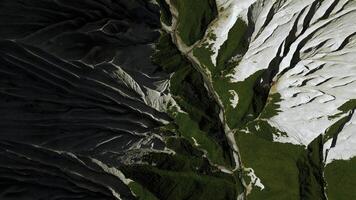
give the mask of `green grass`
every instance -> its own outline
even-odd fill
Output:
[[[246,23],[239,18],[229,32],[228,38],[220,48],[218,53],[216,66],[215,67],[211,59],[211,55],[213,54],[212,47],[211,45],[208,45],[208,42],[216,40],[216,36],[212,33],[209,34],[207,41],[203,42],[201,46],[198,47],[193,50],[193,55],[198,58],[202,67],[207,71],[209,71],[214,79],[220,79],[220,77],[225,75],[231,72],[232,68],[239,63],[230,64],[228,63],[230,59],[234,56],[238,54],[242,55],[246,51],[247,47],[247,43],[244,39],[245,34],[247,27]]]
[[[172,73],[179,69],[183,67],[189,66],[190,64],[180,53],[179,51],[173,43],[172,40],[171,36],[168,34],[162,33],[156,48],[157,50],[153,56],[152,58],[152,62],[156,64],[161,67],[162,67],[163,71],[165,71],[168,73]]]
[[[281,100],[281,95],[278,93],[274,93],[269,95],[265,106],[260,115],[260,118],[267,119],[271,118],[278,114],[280,107],[280,105],[278,104]]]
[[[356,199],[356,194],[355,190],[356,182],[356,172],[355,168],[356,164],[356,158],[352,158],[351,160],[337,160],[332,162],[325,167],[325,176],[327,184],[327,195],[329,200],[351,200]]]
[[[264,104],[256,94],[254,90],[255,85],[264,71],[258,71],[243,82],[233,83],[226,76],[232,72],[233,68],[237,66],[239,62],[232,62],[230,61],[232,57],[238,54],[242,56],[245,52],[247,47],[247,41],[244,39],[246,31],[248,25],[239,18],[229,32],[228,38],[220,48],[217,59],[217,66],[214,65],[211,59],[212,52],[211,48],[206,42],[193,50],[193,55],[199,60],[200,66],[207,76],[211,79],[214,91],[222,102],[225,110],[225,117],[230,128],[234,129],[242,126],[249,121],[257,117],[257,116],[262,109]],[[230,101],[232,97],[230,90],[235,91],[239,97],[239,102],[236,108],[233,108]],[[209,37],[213,38],[214,34]]]
[[[211,49],[211,48],[212,47],[205,43],[206,44],[202,44],[202,46],[197,47],[193,49],[193,54],[199,61],[199,66],[206,75],[207,76],[211,79],[212,78],[215,67],[211,59],[211,54],[212,56],[213,52]]]
[[[188,140],[193,144],[194,144],[194,142],[193,138],[196,140],[199,145],[198,148],[206,152],[209,159],[214,163],[222,165],[226,165],[229,163],[226,163],[224,153],[220,145],[216,142],[204,132],[200,130],[198,124],[191,119],[186,113],[182,113],[176,112],[176,113],[174,117],[175,122],[178,126],[178,131],[180,135]]]
[[[256,105],[254,99],[255,92],[254,91],[254,86],[260,75],[263,71],[260,71],[249,77],[243,82],[231,83],[229,79],[225,77],[221,77],[221,79],[216,79],[213,84],[215,90],[219,95],[223,103],[225,110],[225,116],[227,120],[229,127],[234,129],[242,127],[248,122],[254,119],[258,116],[259,112],[256,112],[254,108],[257,106],[261,107],[264,105]],[[229,90],[235,90],[239,97],[239,101],[236,108],[232,108],[230,100],[232,97]]]
[[[160,7],[161,15],[161,21],[165,24],[169,26],[173,25],[172,24],[172,15],[170,11],[169,5],[167,4],[165,0],[157,0],[158,3]]]
[[[252,134],[240,133],[236,135],[243,164],[246,167],[250,167],[254,169],[255,173],[261,180],[265,187],[261,192],[259,188],[254,188],[252,193],[248,197],[249,200],[271,199],[286,200],[300,200],[299,181],[299,170],[296,163],[304,149],[303,147],[290,144],[276,143]]]
[[[134,194],[138,200],[159,200],[158,198],[154,196],[151,192],[146,189],[141,185],[135,182],[131,182],[130,184],[129,182],[129,186],[131,190]]]
[[[177,8],[178,12],[178,28],[177,28],[179,36],[180,36],[185,44],[189,46],[193,44],[204,36],[205,31],[209,23],[216,17],[217,13],[215,1],[211,0],[173,0],[173,5]]]
[[[356,183],[356,172],[355,168],[356,164],[356,158],[353,158],[349,160],[338,160],[334,161],[326,166],[324,171],[325,177],[327,184],[327,195],[329,200],[343,200],[356,199],[356,193],[354,190]],[[351,118],[353,113],[346,116],[341,118],[331,126],[327,130],[324,137],[324,143],[330,139],[335,139],[342,130],[344,126]],[[344,113],[345,113],[356,108],[356,100],[353,99],[348,101],[338,109],[342,112],[332,117],[337,117]]]
[[[339,117],[343,114],[349,111],[356,109],[356,99],[352,99],[346,102],[338,108],[338,110],[342,111],[334,115],[330,116],[329,115],[329,119],[333,119]]]
[[[170,91],[176,101],[181,109],[184,110],[184,113],[178,112],[173,106],[168,113],[173,119],[177,127],[174,131],[180,136],[185,138],[193,144],[194,144],[194,139],[198,142],[199,146],[198,148],[205,151],[209,159],[214,163],[224,165],[228,167],[232,165],[231,157],[231,153],[227,147],[227,143],[223,132],[221,130],[219,135],[215,135],[219,131],[220,121],[218,117],[219,108],[207,92],[201,76],[179,52],[173,44],[169,35],[162,35],[162,36],[158,45],[158,50],[153,58],[154,62],[161,66],[165,71],[173,73],[170,82]]]
[[[348,101],[338,108],[340,110],[344,112],[346,112],[350,110],[356,109],[356,99],[352,99]]]
[[[350,114],[344,117],[343,117],[336,122],[327,129],[325,133],[324,140],[325,142],[330,139],[332,138],[336,138],[338,135],[342,130],[346,123],[349,122],[352,116],[352,113],[350,113]]]
[[[214,200],[235,199],[237,195],[236,192],[234,183],[227,180],[222,179],[195,173],[191,172],[183,172],[167,171],[147,166],[138,166],[130,172],[126,171],[127,174],[136,174],[132,176],[134,176],[138,183],[146,186],[150,192],[154,194],[159,199],[180,200],[184,199],[195,200]]]
[[[222,127],[218,115],[219,109],[215,101],[208,93],[204,85],[202,77],[180,53],[173,44],[169,35],[163,34],[158,45],[158,50],[153,57],[153,61],[160,66],[167,72],[172,74],[170,82],[170,91],[179,106],[185,112],[178,112],[176,107],[172,106],[168,112],[173,122],[159,130],[172,133],[175,137],[166,136],[165,139],[167,147],[174,150],[175,154],[171,155],[160,153],[151,153],[145,156],[143,161],[149,163],[148,165],[125,166],[121,169],[127,177],[135,181],[131,187],[135,194],[144,200],[146,194],[148,199],[195,199],[217,199],[235,199],[238,192],[242,192],[242,185],[237,177],[222,172],[212,165],[211,163],[222,165],[228,168],[232,168],[231,151],[226,143],[226,138],[221,131],[221,135],[217,134]],[[199,146],[195,146],[192,137],[196,140]],[[205,152],[207,157],[203,156]]]
[[[304,150],[297,162],[297,165],[299,170],[300,198],[304,200],[316,200],[314,199],[322,200],[326,200],[325,191],[324,192],[325,182],[323,176],[324,165],[323,158],[323,135],[320,135],[309,144],[306,150]]]
[[[255,95],[254,87],[256,83],[259,79],[263,72],[262,70],[257,72],[253,75],[246,79],[244,82],[232,83],[225,73],[218,74],[212,74],[213,79],[212,80],[213,88],[222,102],[225,109],[225,115],[228,124],[230,128],[237,128],[242,126],[249,121],[257,117],[257,116],[264,105],[264,102],[254,101],[257,99]],[[213,73],[215,70],[210,58],[210,54],[208,48],[198,48],[194,50],[194,56],[197,57],[204,68],[203,70]],[[230,99],[232,98],[230,90],[235,90],[239,97],[239,101],[237,107],[233,108],[231,105]],[[259,107],[259,110],[254,108]]]
[[[323,158],[323,145],[326,140],[336,137],[350,116],[342,118],[327,130],[324,136],[317,137],[307,148],[297,145],[274,142],[272,134],[287,135],[268,124],[265,120],[276,115],[279,111],[280,93],[264,94],[264,86],[259,85],[259,81],[266,71],[262,70],[255,73],[242,82],[231,83],[229,78],[225,78],[240,62],[231,60],[232,56],[244,54],[248,45],[245,37],[247,26],[242,20],[237,20],[224,44],[220,48],[217,59],[217,66],[214,66],[211,59],[212,51],[206,40],[200,47],[193,48],[193,55],[198,59],[201,70],[212,82],[212,88],[222,102],[225,110],[224,116],[229,127],[235,130],[248,128],[250,133],[239,132],[235,135],[239,148],[243,165],[254,169],[256,174],[261,180],[265,187],[262,191],[256,187],[248,197],[249,200],[271,199],[286,200],[314,200],[324,199]],[[168,113],[174,121],[164,128],[177,137],[165,137],[167,147],[176,151],[175,155],[152,153],[144,158],[153,166],[136,166],[122,169],[128,176],[137,182],[132,188],[140,198],[149,200],[154,199],[236,199],[237,194],[241,189],[241,185],[236,177],[221,173],[208,161],[231,168],[231,153],[228,147],[224,146],[219,137],[224,138],[224,135],[214,135],[221,124],[218,119],[219,107],[216,101],[209,94],[204,85],[202,76],[179,51],[172,42],[170,36],[163,34],[158,45],[158,49],[153,60],[167,72],[172,74],[170,91],[179,106],[185,112],[178,112],[174,106]],[[190,45],[202,38],[205,33],[207,25],[216,17],[216,10],[214,0],[174,0],[173,4],[179,10],[178,23],[178,33],[186,45]],[[325,167],[325,174],[328,184],[328,195],[330,200],[356,199],[352,192],[352,186],[356,185],[354,174],[355,159],[348,161],[336,161]],[[336,117],[356,108],[356,100],[350,100],[339,108],[340,114],[331,117]],[[164,23],[169,24],[172,19],[167,5],[161,2],[163,8],[161,18]],[[239,102],[236,108],[232,107],[230,101],[232,97],[229,90],[234,90],[239,95]],[[209,40],[214,41],[217,37],[210,33]],[[198,142],[199,146],[195,146],[192,137]],[[207,158],[203,157],[203,152],[207,153]],[[266,91],[271,89],[266,85]]]
[[[139,194],[143,195],[146,194],[151,198],[155,197],[158,199],[175,199],[173,200],[190,199],[192,200],[197,199],[222,199],[234,199],[236,196],[237,187],[235,182],[235,178],[227,174],[221,172],[207,162],[206,158],[201,157],[192,146],[183,139],[171,138],[168,144],[176,150],[176,154],[172,155],[161,153],[155,153],[146,155],[143,161],[151,164],[149,165],[136,165],[127,167],[123,166],[120,170],[122,170],[128,178],[135,180],[134,189],[131,185],[136,195]],[[146,188],[142,189],[141,185]]]
[[[286,135],[286,133],[284,133],[274,127],[271,126],[267,121],[259,119],[256,119],[246,124],[246,128],[247,127],[249,131],[262,138],[269,141],[273,141],[273,135]]]
[[[229,32],[228,37],[228,38],[220,48],[219,51],[217,59],[217,64],[216,73],[220,73],[225,70],[229,71],[229,69],[226,69],[227,63],[232,57],[238,54],[241,55],[245,53],[247,49],[247,43],[244,39],[245,34],[247,29],[247,25],[243,20],[239,19],[238,18],[234,25]]]

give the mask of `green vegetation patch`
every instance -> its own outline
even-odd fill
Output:
[[[260,100],[258,94],[256,94],[254,89],[256,83],[263,71],[258,71],[253,75],[249,77],[243,82],[231,83],[229,78],[225,77],[221,77],[221,79],[216,79],[213,84],[215,90],[218,94],[220,98],[223,103],[225,110],[225,116],[229,127],[234,129],[243,127],[246,123],[252,121],[257,117],[264,106],[264,102]],[[238,95],[239,99],[237,106],[235,108],[231,106],[231,101],[232,97],[233,97],[230,91],[231,90],[235,91]]]
[[[165,71],[168,73],[172,73],[181,68],[182,67],[186,67],[191,64],[187,61],[181,54],[177,47],[173,44],[171,36],[169,34],[163,33],[159,39],[159,41],[157,44],[156,49],[157,49],[155,53],[152,58],[152,62],[160,66]]]
[[[187,139],[193,144],[197,143],[197,147],[202,150],[206,152],[208,157],[213,163],[222,165],[226,165],[231,162],[230,157],[226,157],[226,155],[220,145],[199,128],[198,124],[191,119],[188,114],[179,112],[173,111],[172,115],[174,116],[175,123],[177,124],[178,128],[178,133],[182,136]],[[230,160],[228,161],[230,162],[226,163],[226,159]]]
[[[325,167],[324,174],[327,185],[327,195],[329,200],[343,200],[356,199],[356,194],[354,191],[356,183],[356,172],[355,168],[356,164],[356,159],[355,157],[349,160],[337,160],[333,161]],[[332,143],[330,148],[335,147],[338,135],[342,130],[346,123],[349,122],[353,114],[353,111],[356,107],[356,100],[350,100],[344,104],[338,109],[342,111],[338,116],[351,110],[349,114],[341,118],[331,126],[327,130],[324,137],[324,142],[328,141],[329,139],[333,139]]]
[[[214,52],[212,50],[212,45],[211,41],[215,41],[216,37],[213,33],[209,33],[207,40],[198,47],[193,50],[193,54],[199,61],[202,67],[211,74],[214,79],[220,79],[221,76],[224,76],[231,72],[231,71],[238,63],[234,63],[230,61],[232,57],[238,55],[242,56],[246,52],[248,44],[245,38],[245,34],[247,29],[247,25],[242,19],[238,19],[230,30],[228,36],[228,38],[220,48],[218,53],[216,66],[212,63],[211,57]]]
[[[356,109],[356,99],[352,99],[348,101],[338,108],[340,110],[344,112],[346,112],[350,110]]]
[[[225,71],[221,70],[218,72],[214,66],[211,60],[211,51],[208,46],[202,46],[193,50],[193,54],[200,62],[203,71],[205,71],[207,75],[211,75],[213,88],[216,93],[223,104],[225,111],[225,116],[228,124],[230,128],[236,128],[241,127],[258,116],[262,110],[265,104],[265,97],[260,95],[262,94],[255,91],[256,86],[260,78],[264,71],[262,70],[258,71],[254,74],[242,82],[232,83],[229,77],[225,76],[231,71]],[[234,91],[238,94],[239,100],[237,105],[235,108],[231,106],[231,100],[233,97],[230,91]],[[227,63],[227,61],[219,61],[224,63],[228,67],[221,67],[227,69],[235,66],[239,63]],[[225,51],[227,52],[222,54],[221,58],[222,60],[223,55],[228,55],[230,51]]]
[[[324,168],[323,155],[323,135],[320,135],[310,143],[305,151],[304,150],[297,162],[297,164],[299,171],[300,196],[300,199],[307,200],[326,200],[325,191],[324,192],[325,184],[323,173]]]
[[[301,154],[304,150],[304,147],[290,144],[271,142],[254,134],[239,132],[236,136],[243,164],[246,167],[250,167],[254,169],[256,176],[260,178],[262,183],[265,187],[263,191],[256,187],[253,189],[252,193],[247,196],[249,200],[271,199],[286,200],[300,200],[299,181],[299,170],[296,164]]]
[[[226,69],[227,63],[232,57],[238,55],[242,56],[247,50],[248,44],[246,40],[245,39],[245,34],[247,29],[247,25],[242,19],[238,18],[234,25],[229,32],[228,37],[228,38],[221,47],[220,46],[219,53],[217,59],[217,64],[216,73],[221,73],[225,74],[230,73],[230,68]],[[226,72],[224,73],[224,69]]]
[[[349,160],[338,160],[334,161],[326,166],[324,174],[327,184],[327,195],[329,200],[347,200],[356,199],[356,194],[355,190],[356,182],[356,168],[355,170],[356,162],[356,158],[353,158]]]
[[[213,74],[214,70],[215,72],[215,67],[211,59],[211,56],[214,52],[210,49],[212,48],[211,44],[203,43],[202,45],[193,49],[193,56],[197,58],[199,62],[200,66],[197,66],[203,69],[201,70],[210,78],[212,78]]]
[[[185,44],[189,46],[193,44],[204,36],[206,30],[211,21],[216,18],[217,12],[215,0],[172,0],[173,4],[178,10],[178,28],[177,28],[179,36],[180,36]]]
[[[176,107],[172,107],[168,114],[172,117],[176,126],[172,131],[179,136],[185,138],[193,144],[198,144],[198,148],[205,151],[209,159],[214,163],[223,165],[228,167],[232,165],[231,151],[229,147],[223,131],[223,128],[218,117],[219,107],[205,88],[202,77],[180,53],[171,41],[171,37],[167,34],[163,34],[157,47],[159,49],[153,57],[154,62],[161,66],[166,71],[172,74],[170,82],[170,91],[173,97],[183,112],[178,111]]]
[[[235,199],[237,195],[235,187],[235,183],[222,178],[209,176],[192,172],[180,172],[163,170],[150,166],[139,166],[134,166],[120,169],[130,178],[133,179],[138,183],[145,186],[150,192],[159,199],[180,200],[184,199],[189,200],[216,200]]]
[[[342,111],[334,115],[330,116],[329,115],[329,119],[333,119],[339,117],[343,114],[349,111],[356,109],[356,99],[353,99],[349,100],[339,107],[338,110]]]
[[[158,3],[160,7],[161,15],[161,21],[165,24],[169,26],[173,25],[172,24],[172,15],[170,11],[169,5],[167,4],[165,0],[157,0]]]
[[[235,199],[237,195],[237,185],[233,176],[222,172],[213,166],[211,166],[206,158],[202,157],[200,152],[193,146],[183,138],[178,138],[172,137],[167,140],[168,147],[175,150],[176,154],[152,153],[144,156],[143,161],[150,165],[142,165],[124,166],[120,169],[124,172],[127,177],[134,180],[135,184],[130,185],[135,194],[142,199],[145,199],[143,195],[147,194],[149,198],[165,199],[174,199],[178,200],[185,199],[215,199],[213,200]],[[143,189],[141,185],[145,187]]]
[[[241,131],[235,136],[239,147],[241,158],[245,167],[250,167],[254,169],[256,175],[260,178],[262,183],[266,187],[263,191],[256,187],[248,197],[248,199],[286,199],[291,200],[295,199],[316,200],[314,199],[326,200],[325,192],[326,182],[323,175],[324,171],[324,141],[335,136],[335,132],[339,132],[341,127],[347,122],[342,118],[331,127],[325,134],[321,134],[316,138],[305,148],[302,146],[292,144],[273,142],[270,136],[274,134],[281,134],[278,130],[268,125],[268,122],[261,123],[261,118],[247,124],[244,130],[249,131],[246,133]],[[285,190],[286,185],[288,185],[289,190]]]
[[[260,119],[256,119],[246,124],[246,128],[249,132],[253,133],[258,136],[264,139],[269,141],[273,141],[273,135],[280,135],[284,136],[288,135],[284,132],[282,132],[276,128],[272,126],[265,120]]]
[[[351,118],[353,113],[350,113],[350,114],[344,117],[343,117],[336,122],[326,130],[324,137],[324,141],[326,142],[328,140],[332,138],[333,138],[335,141],[338,135],[342,130],[346,123],[350,121]]]
[[[132,182],[128,184],[131,190],[138,200],[159,200],[158,198],[154,196],[151,192],[146,189],[141,185],[136,182]]]
[[[211,56],[213,53],[207,42],[198,47],[193,50],[193,54],[198,60],[203,71],[207,77],[211,78],[213,88],[219,98],[223,104],[225,111],[225,118],[230,128],[235,129],[243,126],[248,122],[256,118],[260,113],[265,105],[266,98],[267,94],[262,94],[256,90],[259,81],[264,72],[263,70],[258,71],[243,82],[233,83],[227,75],[232,73],[233,69],[240,63],[231,59],[236,55],[242,56],[246,51],[248,44],[247,40],[245,38],[247,27],[246,23],[240,19],[238,19],[230,31],[228,38],[221,47],[217,59],[217,67],[212,63]],[[233,97],[231,91],[237,92],[239,99],[237,107],[231,107],[231,100]],[[214,35],[209,36],[213,39]]]
[[[264,119],[268,119],[273,117],[277,115],[280,110],[280,106],[279,103],[281,100],[281,95],[278,93],[272,93],[274,94],[270,94],[267,99],[267,102],[259,117]]]

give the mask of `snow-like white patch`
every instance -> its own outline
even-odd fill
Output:
[[[234,135],[234,133],[226,123],[225,120],[223,111],[221,110],[219,114],[219,118],[222,123],[223,121],[224,127],[224,129],[225,135],[230,147],[232,150],[232,152],[235,164],[235,170],[239,169],[241,164],[240,163],[240,157],[238,148]]]
[[[321,5],[320,6],[313,15],[312,20],[311,18],[311,23],[313,24],[319,20],[320,20],[320,19],[326,12],[335,1],[333,0],[323,0],[325,1],[321,1]]]
[[[257,37],[251,42],[247,52],[242,59],[239,65],[235,68],[233,73],[226,76],[231,78],[231,82],[239,82],[243,81],[247,78],[252,75],[256,72],[260,70],[268,68],[269,64],[276,55],[280,46],[284,42],[290,31],[293,27],[294,23],[297,19],[297,15],[305,8],[311,4],[314,0],[301,0],[297,1],[288,1],[273,17],[270,23],[263,30]]]
[[[234,90],[229,90],[230,94],[233,96],[231,100],[230,98],[231,106],[234,108],[236,108],[237,104],[238,106],[239,98],[237,92]]]
[[[222,172],[228,174],[233,174],[234,172],[229,169],[228,169],[224,166],[218,165],[214,165]]]
[[[92,158],[91,161],[96,164],[107,173],[108,173],[120,179],[123,183],[127,185],[132,182],[133,182],[133,180],[126,178],[124,174],[119,170],[114,167],[110,167],[108,166],[104,163],[96,159]]]
[[[289,143],[306,146],[319,135],[342,117],[328,118],[340,112],[338,108],[349,100],[356,98],[356,42],[354,38],[343,48],[339,49],[348,36],[356,32],[354,21],[356,17],[356,6],[353,1],[345,0],[340,0],[327,19],[321,20],[334,1],[330,0],[321,1],[321,5],[314,11],[309,27],[304,31],[304,22],[315,0],[288,0],[275,3],[279,0],[264,1],[248,0],[216,0],[218,11],[218,17],[210,25],[203,40],[198,44],[208,44],[213,52],[211,56],[212,61],[215,66],[218,53],[221,47],[228,38],[228,34],[238,18],[246,19],[246,11],[252,4],[256,3],[252,13],[252,19],[255,23],[254,31],[247,51],[231,74],[227,75],[233,83],[243,81],[258,71],[267,69],[272,61],[277,55],[284,56],[279,66],[279,71],[274,80],[274,91],[281,95],[279,112],[273,117],[267,120],[268,124],[287,134],[274,135],[272,140],[282,143]],[[336,147],[330,149],[327,159],[327,163],[337,159],[348,159],[355,156],[356,138],[351,133],[354,128],[354,117],[351,122],[345,126],[339,136]],[[237,164],[239,159],[238,150],[233,134],[229,127],[224,123],[226,135],[230,145],[234,152],[234,157]],[[235,91],[230,90],[232,97],[229,102],[234,109],[237,105],[239,98]],[[285,48],[287,37],[295,27],[295,31],[292,44]],[[272,19],[264,27],[268,13],[279,3],[278,8],[274,12]],[[183,53],[187,53],[192,47],[184,47],[178,36],[177,41],[179,48]],[[207,83],[212,75],[201,67]],[[199,65],[199,61],[189,51],[188,56]],[[299,50],[300,62],[292,63]],[[223,107],[219,119],[225,123]],[[163,109],[153,104],[151,104],[158,109]],[[330,146],[331,140],[325,144]],[[215,36],[214,41],[210,36]],[[174,11],[172,15],[178,15]]]
[[[260,126],[259,125],[255,125],[255,128],[258,132],[260,130]]]
[[[145,87],[145,93],[144,100],[147,105],[161,112],[169,112],[173,110],[176,112],[182,113],[186,113],[187,112],[183,111],[174,99],[170,93],[166,94],[163,93],[164,89],[165,91],[169,84],[170,83],[165,83],[165,85],[161,86],[162,92]],[[169,123],[168,122],[160,120],[165,124]]]
[[[102,162],[96,159],[93,159],[92,157],[91,161],[97,165],[107,173],[112,175],[120,179],[123,183],[127,185],[134,181],[133,180],[126,178],[124,174],[119,170],[114,167],[110,167],[105,164]],[[111,187],[107,186],[108,188],[116,199],[120,200],[122,199],[119,193],[116,191]]]
[[[117,78],[123,82],[127,87],[132,89],[133,90],[139,95],[143,98],[145,95],[140,86],[133,78],[120,67],[119,66],[114,64],[115,63],[110,63],[113,65],[118,68],[117,69],[116,72],[115,71],[113,75],[116,79]],[[126,95],[124,96],[128,96],[130,95]]]
[[[326,157],[326,164],[328,164],[335,160],[348,160],[354,157],[356,157],[356,136],[355,132],[356,128],[356,116],[354,113],[353,115],[349,122],[347,123],[339,134],[337,138],[336,145],[328,151],[328,153]],[[324,148],[327,149],[331,147],[332,139],[330,139],[324,144]]]
[[[193,141],[195,146],[200,146],[200,145],[194,137],[191,137],[191,138]]]
[[[291,61],[298,47],[303,40],[308,37],[317,30],[321,28],[323,29],[323,31],[306,44],[301,50],[301,52],[316,46],[322,42],[329,41],[330,45],[326,45],[325,44],[326,48],[319,48],[320,54],[324,49],[326,53],[331,52],[337,50],[337,49],[348,35],[350,35],[355,32],[355,27],[349,24],[355,16],[353,13],[346,15],[344,14],[348,13],[356,8],[352,9],[348,9],[341,12],[333,16],[328,18],[325,20],[319,21],[312,25],[292,44],[288,53],[286,57],[282,61],[280,65],[280,71],[282,71],[290,66]],[[329,23],[336,19],[341,20],[345,23],[339,23],[337,22],[330,24]],[[331,35],[335,35],[335,37],[331,37]],[[322,27],[328,26],[325,28]]]
[[[220,48],[228,38],[229,31],[234,25],[240,16],[242,20],[247,18],[247,12],[244,12],[257,0],[216,0],[218,15],[216,20],[212,22],[212,25],[208,27],[207,32],[208,44],[211,45],[211,50],[214,52],[211,56],[212,63],[216,66],[217,58]],[[208,38],[208,34],[213,34],[216,38],[216,40],[209,40],[212,38]]]
[[[289,143],[297,145],[300,145],[302,143],[298,138],[293,136],[294,135],[287,135],[273,134],[273,141],[281,143]],[[279,130],[283,132],[286,132],[286,130],[284,130],[284,127],[279,126],[279,123],[277,123],[272,119],[267,119],[266,121],[273,127],[274,127]]]
[[[274,141],[288,143],[303,145],[307,145],[319,135],[324,133],[326,129],[339,120],[341,116],[334,118],[328,117],[339,113],[338,107],[350,100],[356,98],[356,66],[354,62],[356,55],[356,41],[351,40],[343,49],[339,49],[342,42],[350,35],[356,32],[356,26],[353,25],[353,21],[356,17],[356,5],[347,8],[324,20],[319,21],[311,25],[303,34],[299,36],[291,46],[287,55],[282,61],[280,65],[280,70],[275,79],[275,91],[281,95],[281,101],[278,103],[280,107],[277,115],[267,120],[272,126],[287,134],[287,136],[274,136]],[[298,49],[298,45],[306,38],[312,36],[300,51],[300,55],[301,61],[295,65],[291,66],[292,57]],[[325,45],[317,46],[324,41]]]
[[[237,200],[244,200],[245,199],[245,195],[246,194],[242,193],[237,196]]]
[[[260,179],[261,178],[258,178],[255,174],[254,170],[251,168],[245,168],[244,170],[248,172],[247,176],[249,176],[251,181],[249,185],[250,189],[253,189],[250,187],[254,186],[258,187],[262,191],[265,187],[262,183]]]
[[[298,78],[305,80],[309,76],[298,76],[294,74],[293,76],[287,73],[278,80],[277,90],[281,95],[282,100],[279,103],[281,111],[275,116],[268,120],[271,125],[287,133],[291,140],[290,143],[295,143],[296,141],[300,144],[307,145],[317,136],[325,132],[325,130],[338,120],[339,118],[328,119],[328,117],[336,114],[339,112],[337,108],[349,100],[356,97],[356,83],[352,82],[347,85],[342,85],[338,84],[342,78],[350,75],[356,78],[356,68],[352,69],[341,65],[329,65],[316,73],[332,76],[334,77],[321,85],[310,85],[307,83],[303,86],[298,86],[298,81],[292,80]],[[294,95],[290,95],[292,92]]]

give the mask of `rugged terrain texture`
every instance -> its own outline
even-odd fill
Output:
[[[356,200],[356,134],[356,88],[356,1],[349,0],[110,0],[0,0],[0,199],[9,200],[130,199],[153,200],[237,200]]]

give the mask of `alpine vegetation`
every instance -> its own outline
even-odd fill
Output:
[[[356,1],[350,0],[35,0],[0,0],[0,199],[9,200],[64,200],[106,200],[351,200],[356,198],[356,45]]]

